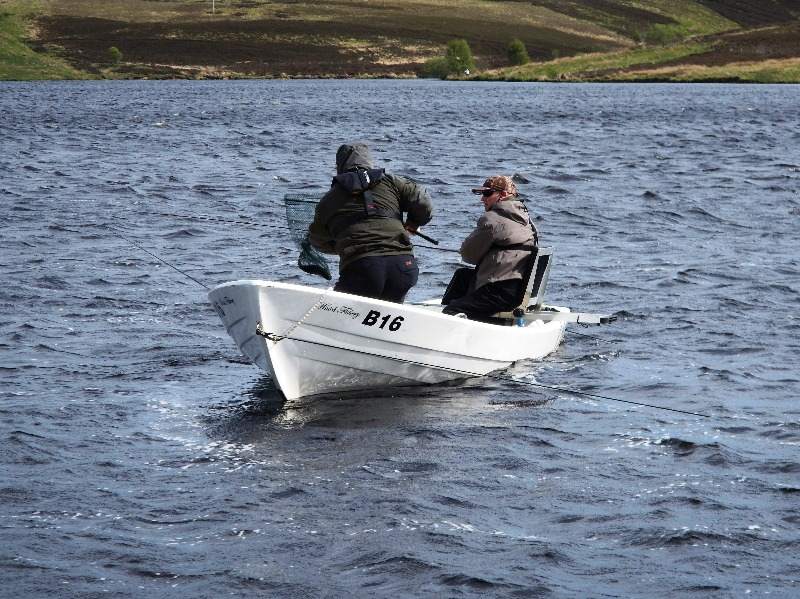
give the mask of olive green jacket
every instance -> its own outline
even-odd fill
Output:
[[[412,181],[403,177],[384,173],[378,181],[365,192],[353,191],[334,179],[334,184],[317,205],[314,219],[309,228],[309,240],[313,246],[324,253],[338,254],[340,258],[340,271],[354,261],[363,257],[413,254],[413,247],[408,233],[404,227],[404,214],[406,223],[415,226],[422,226],[430,221],[432,213],[432,203],[426,190]],[[364,192],[368,201],[379,212],[380,216],[366,216]]]

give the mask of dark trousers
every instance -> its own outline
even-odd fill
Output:
[[[497,312],[511,310],[517,307],[519,303],[523,283],[521,279],[515,279],[495,282],[486,284],[476,290],[470,291],[464,296],[449,300],[442,313],[449,314],[465,313],[469,318],[478,320],[485,319]]]
[[[389,301],[397,303],[402,303],[409,289],[417,283],[419,270],[415,257],[411,255],[396,255],[394,256],[370,256],[359,259],[346,266],[341,272],[334,289],[336,291]]]

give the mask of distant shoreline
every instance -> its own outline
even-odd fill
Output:
[[[498,1],[487,4],[466,0],[454,8],[440,0],[387,0],[378,7],[365,4],[357,10],[347,0],[334,0],[323,6],[288,3],[220,2],[219,10],[212,16],[203,2],[129,0],[124,3],[100,3],[96,0],[77,0],[64,6],[14,0],[0,0],[0,80],[125,79],[160,80],[271,79],[415,79],[425,72],[427,64],[442,56],[448,41],[458,38],[469,43],[477,65],[476,75],[458,80],[572,83],[800,83],[800,5],[782,0],[750,12],[735,2],[719,1],[718,13],[709,10],[701,0],[686,0],[691,10],[679,10],[666,0],[653,0],[659,9],[634,8],[615,0],[582,0],[564,7],[565,13],[554,13],[550,3]],[[511,66],[507,47],[512,38],[519,41],[531,57],[527,64]]]
[[[443,83],[456,83],[473,84],[486,83],[503,84],[557,85],[571,86],[582,85],[616,85],[620,86],[643,85],[653,86],[664,85],[743,85],[766,86],[772,85],[787,86],[800,85],[798,82],[766,82],[735,80],[685,80],[681,81],[659,80],[628,80],[616,81],[612,80],[596,81],[542,81],[474,80],[446,80],[412,77],[321,77],[305,76],[284,78],[272,77],[236,77],[196,79],[192,78],[161,78],[157,79],[144,77],[116,78],[38,78],[16,79],[0,79],[0,85],[18,83],[53,83],[92,82],[100,83],[113,82],[203,82],[226,81],[233,82],[256,81],[358,81],[425,81]]]

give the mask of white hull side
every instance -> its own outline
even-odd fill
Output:
[[[533,322],[524,327],[506,327],[476,322],[441,314],[440,308],[402,305],[314,288],[266,281],[245,280],[224,284],[212,290],[209,296],[228,331],[246,357],[273,376],[275,383],[289,399],[315,394],[378,387],[433,383],[480,375],[506,367],[516,360],[543,357],[556,349],[563,335],[564,322]],[[256,335],[256,325],[260,322],[265,332],[285,338],[275,341]]]

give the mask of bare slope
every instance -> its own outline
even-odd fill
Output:
[[[84,70],[99,73],[109,67],[108,47],[114,45],[122,51],[123,61],[115,73],[157,76],[238,75],[251,76],[366,76],[389,75],[413,76],[425,60],[439,53],[448,40],[458,37],[468,39],[482,67],[496,67],[504,64],[507,41],[515,36],[525,41],[533,57],[550,58],[553,48],[566,55],[626,47],[630,41],[603,26],[581,21],[548,9],[515,2],[488,2],[480,0],[463,0],[455,11],[446,0],[399,0],[367,3],[355,0],[337,0],[314,4],[290,2],[218,2],[220,9],[214,16],[208,10],[210,3],[184,2],[149,2],[138,0],[103,2],[67,0],[39,19],[40,43],[59,46],[61,54]]]
[[[738,23],[744,28],[778,24],[800,18],[800,3],[796,0],[698,0],[698,3],[704,5],[722,16]]]
[[[63,65],[57,58],[90,75],[100,77],[295,77],[416,76],[426,60],[442,54],[445,44],[454,37],[468,40],[484,78],[590,80],[652,78],[652,69],[685,65],[720,68],[730,64],[790,60],[799,56],[795,35],[800,3],[796,0],[441,0],[331,0],[324,2],[249,0],[216,0],[216,13],[211,13],[211,0],[64,0],[36,3],[0,0],[6,26],[0,41],[0,78],[30,78],[68,76],[77,72],[61,66],[61,75],[45,68],[44,64]],[[509,70],[506,48],[512,38],[523,40],[534,64]],[[25,52],[31,67],[22,72],[9,63]],[[21,5],[34,6],[34,16],[22,14]],[[113,45],[122,52],[118,61],[108,51]]]

